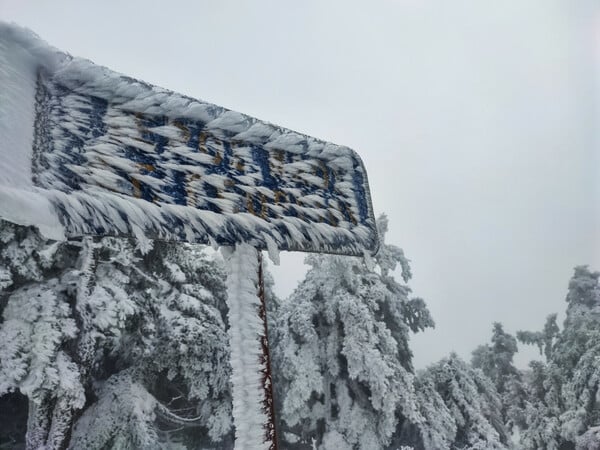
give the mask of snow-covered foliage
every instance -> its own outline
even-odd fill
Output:
[[[520,371],[515,367],[513,361],[514,355],[518,352],[517,341],[515,337],[504,331],[502,324],[494,322],[492,334],[491,344],[481,345],[473,351],[472,366],[481,370],[493,383],[501,399],[503,420],[510,431],[515,426],[523,428],[525,419],[524,414],[524,388]]]
[[[229,259],[230,270],[240,282],[229,284],[221,256],[200,247],[145,240],[141,242],[114,238],[47,241],[34,229],[0,221],[0,448],[40,449],[231,449],[234,445],[233,421],[258,436],[264,436],[261,398],[241,394],[235,406],[232,401],[230,354],[235,354],[233,391],[254,379],[257,396],[263,395],[257,370],[263,369],[257,352],[244,351],[241,341],[258,343],[264,330],[256,317],[256,252],[251,248],[245,258]],[[434,324],[423,301],[409,296],[410,265],[399,248],[381,242],[380,252],[372,258],[309,255],[310,270],[289,299],[280,300],[273,294],[273,279],[265,272],[265,291],[270,328],[280,445],[287,449],[385,449],[444,450],[490,449],[537,450],[600,450],[600,274],[578,266],[569,284],[566,319],[560,329],[555,315],[549,316],[541,331],[516,333],[521,342],[538,346],[545,361],[533,361],[527,371],[518,371],[512,363],[518,343],[500,324],[493,324],[491,341],[475,349],[471,366],[453,354],[415,375],[408,336]],[[229,308],[238,310],[241,335],[229,330]],[[384,239],[388,222],[383,216],[379,221],[379,235]],[[394,280],[396,265],[404,283]]]
[[[577,438],[576,443],[576,450],[600,450],[600,426],[596,426],[591,428]]]
[[[156,410],[159,403],[142,385],[135,381],[136,376],[125,370],[112,376],[107,380],[99,384],[95,390],[98,400],[89,407],[78,421],[73,431],[70,448],[75,449],[92,449],[111,448],[129,450],[148,450],[165,448],[160,441],[154,425],[156,418]]]
[[[389,273],[400,263],[405,281],[410,277],[408,263],[399,248],[383,243],[387,222],[384,216],[380,222],[380,251],[374,262],[380,273],[371,270],[361,258],[311,255],[305,259],[311,268],[294,293],[279,307],[276,342],[273,350],[277,392],[284,439],[290,448],[303,448],[314,439],[319,447],[325,449],[347,448],[366,449],[382,448],[390,442],[400,420],[420,421],[416,400],[408,341],[409,332],[433,325],[423,301],[409,298],[410,288],[396,282]]]
[[[75,344],[79,332],[70,306],[74,300],[70,287],[64,280],[69,277],[69,269],[63,266],[69,246],[45,242],[33,229],[16,226],[0,221],[0,265],[5,281],[0,292],[0,305],[4,304],[0,331],[0,396],[18,390],[29,398],[29,428],[27,434],[27,448],[37,448],[47,444],[58,446],[63,444],[73,410],[81,409],[86,401],[79,367],[74,361],[78,357],[67,352],[66,346]]]
[[[219,262],[197,247],[156,242],[144,256],[131,241],[113,238],[94,241],[89,238],[57,244],[43,240],[35,230],[0,222],[0,267],[5,281],[0,292],[0,306],[3,318],[0,328],[0,396],[18,390],[29,398],[27,448],[64,448],[72,431],[71,447],[75,449],[132,448],[193,448],[224,445],[232,438],[229,350],[226,331],[225,274]]]
[[[574,440],[590,426],[600,424],[600,329],[595,334],[587,343],[587,349],[577,363],[573,371],[573,375],[569,378],[563,388],[564,405],[566,410],[561,417],[563,435],[570,440]]]
[[[540,331],[518,331],[517,340],[538,347],[545,361],[532,361],[528,371],[518,371],[513,363],[518,341],[495,322],[491,342],[475,349],[471,366],[453,354],[415,375],[408,336],[435,325],[423,300],[411,297],[409,264],[401,248],[384,243],[388,225],[385,215],[375,224],[364,167],[355,152],[123,76],[52,48],[27,30],[0,22],[0,449],[193,449],[267,448],[265,424],[268,408],[262,387],[268,360],[261,359],[265,330],[257,311],[269,318],[281,445],[288,449],[351,450],[498,450],[508,448],[530,450],[600,450],[600,273],[577,266],[568,288],[566,318],[561,329],[553,313]],[[363,257],[310,255],[306,260],[311,268],[290,298],[280,301],[273,293],[273,280],[265,273],[266,312],[257,301],[257,248],[267,249],[275,262],[279,248],[359,254]],[[234,252],[224,250],[229,281],[220,256],[193,245],[173,245],[160,239],[238,246]],[[15,422],[26,417],[26,432]],[[402,283],[393,278],[398,265]]]
[[[544,363],[535,361],[530,363],[530,371],[527,375],[527,391],[525,415],[526,419],[525,429],[520,434],[520,445],[525,449],[559,450],[562,440],[560,434],[560,415],[563,410],[561,396],[561,383],[560,374],[550,372],[553,367],[548,368]]]
[[[518,371],[513,363],[513,357],[518,352],[517,344],[517,340],[511,335],[504,331],[502,324],[494,322],[492,336],[492,345],[486,344],[478,347],[473,353],[472,363],[473,367],[481,369],[485,375],[489,377],[494,383],[498,392],[504,392],[506,385],[511,377],[518,376]]]
[[[557,314],[550,314],[547,318],[542,331],[535,332],[527,331],[521,331],[517,332],[517,336],[518,340],[525,344],[536,345],[539,350],[541,355],[544,355],[547,361],[551,360],[553,347],[560,330],[557,321]]]
[[[520,333],[519,338],[528,343],[542,344],[547,359],[546,363],[536,362],[531,364],[531,371],[528,375],[528,390],[526,416],[527,421],[526,428],[521,434],[521,445],[527,449],[541,449],[552,450],[570,446],[592,446],[597,434],[587,430],[600,426],[600,287],[599,283],[600,273],[590,271],[586,266],[578,266],[570,282],[567,297],[567,314],[562,331],[558,329],[555,316],[550,316],[543,331],[538,333]]]
[[[422,441],[417,448],[428,449],[490,449],[507,449],[508,437],[502,418],[501,401],[492,382],[478,369],[474,369],[453,353],[449,358],[444,359],[419,373],[417,385],[422,413],[425,419],[418,427]]]
[[[560,373],[563,382],[562,397],[565,411],[561,417],[561,433],[564,439],[572,442],[589,428],[600,425],[600,295],[599,272],[592,272],[585,266],[575,267],[575,273],[569,284],[569,289],[566,299],[568,303],[567,314],[562,331],[553,349],[550,371]]]
[[[229,389],[229,352],[225,327],[224,272],[198,248],[187,246],[173,246],[163,242],[156,242],[150,252],[142,257],[128,241],[110,238],[103,240],[96,271],[97,285],[115,303],[122,303],[121,295],[127,294],[134,305],[133,314],[104,350],[103,357],[108,359],[117,370],[114,382],[109,389],[99,385],[96,395],[99,399],[98,404],[93,406],[99,413],[111,403],[102,404],[102,395],[112,395],[110,389],[126,389],[129,393],[156,405],[149,419],[144,416],[146,409],[132,410],[142,431],[148,428],[144,425],[156,415],[157,424],[153,424],[152,432],[166,443],[177,439],[180,444],[198,444],[198,436],[193,436],[194,428],[203,427],[206,431],[205,442],[218,441],[227,436],[231,429],[231,401]],[[129,439],[127,430],[110,429],[111,439]],[[88,431],[86,448],[102,448],[105,430],[99,430],[98,441],[90,447]],[[172,431],[181,428],[189,431],[178,437]],[[155,438],[151,433],[149,448],[156,447]],[[121,372],[128,374],[120,378]]]
[[[437,390],[436,386],[431,377],[427,377],[422,374],[415,378],[415,389],[417,396],[417,403],[421,417],[421,420],[406,424],[401,428],[402,438],[405,442],[410,442],[417,450],[424,450],[429,448],[444,449],[450,449],[457,432],[457,424],[454,416]]]

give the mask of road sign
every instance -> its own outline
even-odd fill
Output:
[[[329,143],[208,103],[144,83],[51,48],[30,33],[15,26],[0,24],[0,218],[21,224],[37,226],[50,237],[67,237],[115,235],[216,244],[231,249],[224,251],[229,267],[228,297],[236,448],[263,449],[276,447],[269,357],[259,249],[288,250],[355,255],[376,251],[378,241],[365,168],[357,154],[349,148]]]
[[[19,39],[4,39],[3,65],[11,64],[17,46],[21,60],[12,63],[18,81],[1,79],[4,96],[19,95],[16,102],[36,105],[23,119],[34,132],[19,148],[0,146],[0,159],[15,165],[11,152],[29,153],[31,159],[21,158],[17,162],[28,166],[9,170],[32,178],[28,189],[47,199],[69,237],[87,235],[141,235],[162,239],[228,245],[245,242],[262,249],[272,246],[280,249],[362,255],[364,249],[375,250],[377,242],[366,172],[357,154],[348,148],[319,140],[210,104],[143,83],[81,59],[71,57],[19,35]],[[13,179],[0,177],[7,188],[14,188]],[[23,84],[27,85],[29,98],[23,96]]]

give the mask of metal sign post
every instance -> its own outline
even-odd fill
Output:
[[[144,83],[55,50],[24,29],[0,23],[0,218],[22,225],[35,225],[48,237],[58,239],[85,236],[134,236],[140,240],[157,239],[209,244],[222,247],[229,269],[228,292],[233,391],[233,409],[237,449],[276,449],[273,400],[260,250],[285,250],[356,255],[377,251],[376,229],[364,165],[354,151],[267,123],[251,117]]]
[[[236,426],[236,449],[258,449],[273,450],[277,449],[277,443],[275,427],[274,404],[269,348],[261,252],[247,244],[240,244],[235,247],[226,247],[222,249],[229,272],[228,283],[229,329],[232,369],[233,403],[233,415]]]
[[[266,442],[270,443],[270,450],[276,450],[278,443],[276,430],[275,413],[275,405],[273,381],[270,350],[269,351],[268,332],[267,309],[266,305],[262,253],[258,252],[258,296],[260,301],[259,312],[259,316],[263,323],[263,334],[261,337],[261,347],[262,351],[261,360],[261,368],[262,382],[265,396],[263,406],[267,413],[268,419],[266,425]]]

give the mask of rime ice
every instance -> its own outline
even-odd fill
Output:
[[[0,24],[0,98],[0,217],[19,224],[36,225],[49,237],[96,235],[121,235],[207,243],[212,239],[221,246],[245,241],[256,248],[290,250],[361,254],[364,248],[375,251],[377,243],[365,169],[355,152],[346,147],[324,142],[232,111],[135,80],[54,49],[29,32],[14,26]]]
[[[232,372],[233,416],[236,429],[236,448],[248,450],[268,450],[269,444],[264,442],[265,430],[264,426],[268,419],[262,406],[264,401],[260,360],[262,354],[260,338],[264,333],[264,326],[258,314],[260,301],[257,295],[258,287],[256,283],[258,270],[257,250],[246,244],[242,244],[233,249],[223,249],[229,272],[228,278],[229,336]]]

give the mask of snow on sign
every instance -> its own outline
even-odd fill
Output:
[[[20,224],[37,226],[47,237],[57,239],[95,235],[135,236],[143,242],[148,238],[217,244],[222,247],[229,271],[228,288],[229,328],[232,374],[233,413],[237,449],[276,449],[276,438],[260,249],[308,251],[357,255],[376,251],[378,242],[365,169],[353,150],[287,130],[248,116],[146,84],[53,49],[27,30],[0,23],[0,218]]]
[[[356,153],[348,148],[328,143],[204,102],[155,87],[53,49],[28,32],[14,26],[0,25],[0,217],[20,223],[38,225],[43,232],[71,237],[86,235],[131,235],[172,240],[230,245],[243,242],[256,247],[362,255],[365,249],[375,252],[377,240],[365,169]]]

